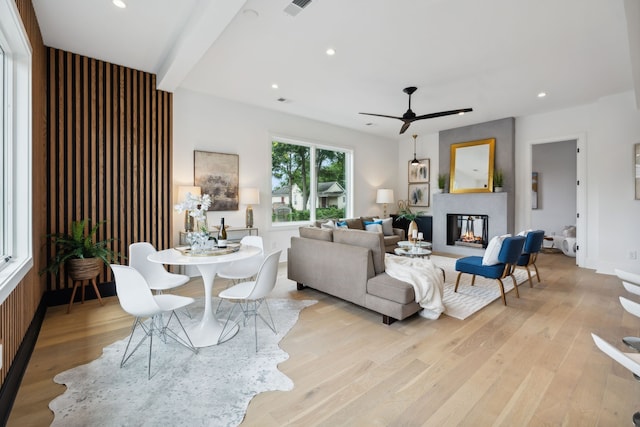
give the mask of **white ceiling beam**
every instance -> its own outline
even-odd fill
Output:
[[[632,76],[636,101],[636,108],[640,110],[640,3],[636,0],[625,0],[625,12],[627,24],[627,30],[629,42],[629,46],[631,65]]]
[[[221,34],[245,4],[247,0],[200,0],[194,8],[189,19],[173,45],[168,51],[157,72],[157,89],[172,92],[177,89],[187,75]]]

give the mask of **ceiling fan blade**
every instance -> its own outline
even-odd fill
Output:
[[[370,113],[366,113],[360,112],[359,114],[374,116],[397,119],[402,120],[404,119],[401,117],[394,116],[388,115],[378,114]]]
[[[411,123],[411,121],[405,121],[399,133],[399,134],[403,134],[409,127]]]
[[[457,114],[462,113],[470,112],[474,110],[471,108],[465,108],[463,109],[459,109],[455,110],[445,111],[433,113],[428,114],[415,117],[414,120],[418,120],[434,118]]]

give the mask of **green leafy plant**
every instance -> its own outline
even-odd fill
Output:
[[[494,171],[493,180],[494,187],[503,187],[504,176],[502,170],[498,169]]]
[[[413,221],[417,218],[416,217],[420,216],[426,212],[422,211],[421,211],[414,213],[407,207],[399,211],[398,215],[396,218],[396,220],[400,219],[404,219],[409,221]]]
[[[444,189],[446,184],[447,176],[446,174],[438,174],[438,188],[440,189]]]
[[[96,224],[85,234],[87,223],[86,219],[79,221],[73,221],[71,224],[71,234],[63,233],[54,233],[46,236],[54,245],[55,249],[55,253],[52,258],[48,261],[47,266],[40,271],[40,275],[46,272],[57,274],[61,266],[71,259],[80,258],[99,258],[106,264],[120,257],[124,258],[121,254],[113,251],[107,245],[116,239],[112,238],[95,242],[95,235],[99,227],[103,225],[107,221],[101,221]]]

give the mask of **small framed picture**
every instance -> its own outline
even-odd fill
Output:
[[[409,206],[424,207],[429,207],[429,183],[410,183],[408,186],[408,192]]]
[[[424,183],[429,182],[430,170],[430,159],[419,159],[420,163],[416,165],[412,165],[410,161],[408,163],[408,183]]]

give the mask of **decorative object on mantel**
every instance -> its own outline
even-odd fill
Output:
[[[236,154],[229,154],[199,151],[194,151],[194,183],[202,188],[202,194],[209,194],[215,199],[216,203],[210,206],[208,210],[217,211],[230,211],[239,209],[239,156]]]
[[[447,175],[445,174],[438,174],[438,189],[437,193],[443,193],[446,183],[447,179]]]
[[[501,169],[497,169],[494,171],[493,180],[494,192],[502,192],[503,190],[504,175]]]
[[[245,220],[246,224],[246,228],[253,228],[254,221],[252,205],[257,205],[260,203],[259,192],[259,188],[241,188],[240,191],[240,204],[247,204],[246,211]]]
[[[104,348],[101,356],[88,364],[81,365],[56,375],[53,382],[67,386],[63,393],[48,404],[54,415],[52,426],[71,427],[93,425],[201,425],[232,426],[241,425],[250,400],[259,393],[275,390],[285,391],[293,389],[294,383],[278,369],[278,365],[289,358],[288,354],[277,345],[297,322],[301,310],[318,302],[311,300],[269,299],[278,334],[269,333],[266,325],[258,323],[261,349],[257,354],[253,349],[254,337],[253,327],[241,328],[235,337],[223,345],[200,348],[197,355],[186,351],[178,344],[170,340],[154,356],[154,366],[170,366],[172,369],[162,369],[148,381],[145,367],[147,362],[144,354],[134,355],[122,369],[118,367],[128,338],[116,342]],[[204,298],[199,298],[190,308],[194,314],[191,319],[182,315],[180,319],[187,329],[196,326],[204,305]],[[226,316],[227,305],[221,305],[219,316]],[[217,307],[218,299],[214,298],[212,304]]]
[[[494,157],[495,149],[495,138],[451,144],[450,149],[450,178],[449,193],[488,193],[493,192]]]
[[[383,218],[387,218],[387,205],[390,203],[394,203],[394,194],[392,189],[378,189],[377,192],[376,203],[383,204]]]

